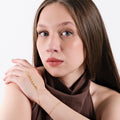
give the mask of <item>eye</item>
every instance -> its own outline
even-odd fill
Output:
[[[38,32],[38,35],[42,36],[40,37],[44,37],[48,36],[48,32],[42,31],[43,32]]]
[[[68,31],[64,31],[63,33],[62,31],[62,36],[67,36],[67,37],[73,34],[72,32]]]

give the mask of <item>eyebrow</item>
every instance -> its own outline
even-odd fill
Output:
[[[75,26],[72,22],[68,21],[61,23],[57,25],[57,27],[69,25],[69,24],[73,26]],[[42,24],[38,24],[37,27],[45,27],[43,28],[48,27],[46,25]]]

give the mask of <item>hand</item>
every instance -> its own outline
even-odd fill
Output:
[[[45,86],[43,79],[41,75],[43,70],[41,71],[39,71],[28,62],[28,61],[20,59],[13,59],[12,62],[16,64],[16,65],[9,69],[5,74],[5,76],[4,80],[6,84],[12,83],[12,82],[18,85],[18,86],[23,93],[31,100],[37,103],[39,103],[38,96],[38,91],[40,90],[44,90],[46,89]],[[43,67],[42,69],[44,69]]]

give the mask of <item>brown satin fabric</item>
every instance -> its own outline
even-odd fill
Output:
[[[83,115],[92,120],[96,120],[95,115],[94,109],[90,93],[89,94],[89,90],[90,80],[86,80],[86,73],[82,73],[84,74],[73,84],[71,88],[67,88],[61,81],[56,78],[51,77],[46,71],[43,77],[45,82],[45,84],[47,89],[55,96],[64,103],[70,107],[74,110]],[[38,104],[34,103],[32,110],[32,120],[52,120],[52,119]]]

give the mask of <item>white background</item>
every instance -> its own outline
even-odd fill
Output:
[[[5,71],[14,65],[11,63],[11,59],[16,58],[22,58],[27,59],[31,64],[32,62],[32,32],[33,24],[35,13],[38,7],[43,0],[1,0],[0,3],[0,105],[4,95],[4,84],[3,80]],[[120,7],[120,0],[94,0],[95,3],[98,7],[103,18],[108,34],[113,52],[115,59],[117,65],[120,73],[120,25],[120,13],[119,15]]]

